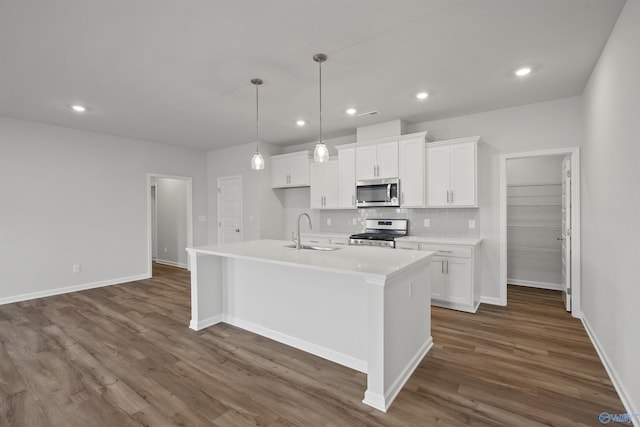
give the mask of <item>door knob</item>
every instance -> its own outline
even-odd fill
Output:
[[[240,229],[239,228],[234,231],[239,232],[240,232]]]

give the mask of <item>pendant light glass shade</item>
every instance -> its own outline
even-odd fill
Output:
[[[321,163],[329,161],[329,154],[328,149],[324,142],[322,134],[322,68],[322,63],[327,60],[327,55],[321,53],[314,55],[313,60],[319,64],[319,139],[314,151],[314,162]]]
[[[264,169],[265,164],[264,159],[261,153],[257,152],[252,156],[251,163],[251,168],[255,170],[260,170]]]
[[[265,164],[264,159],[262,155],[259,150],[259,108],[258,87],[264,83],[261,79],[252,79],[251,83],[255,85],[256,89],[256,153],[252,156],[251,161],[251,169],[256,170],[260,170],[264,169]]]

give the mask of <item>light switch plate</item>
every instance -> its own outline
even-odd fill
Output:
[[[430,227],[430,219],[424,219],[424,227]]]
[[[475,220],[469,220],[468,223],[469,229],[475,229],[476,225]]]
[[[327,218],[327,225],[330,226],[332,222],[331,219],[332,218]]]
[[[356,225],[357,224],[357,220],[356,218],[352,218],[352,225]]]

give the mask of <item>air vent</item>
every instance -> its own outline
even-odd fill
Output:
[[[380,112],[375,110],[373,111],[371,111],[358,114],[359,117],[370,116],[374,116],[380,114]]]

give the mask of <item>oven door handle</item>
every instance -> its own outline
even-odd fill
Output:
[[[389,204],[391,201],[391,188],[392,184],[390,183],[388,184],[387,185],[387,195],[386,200]]]

